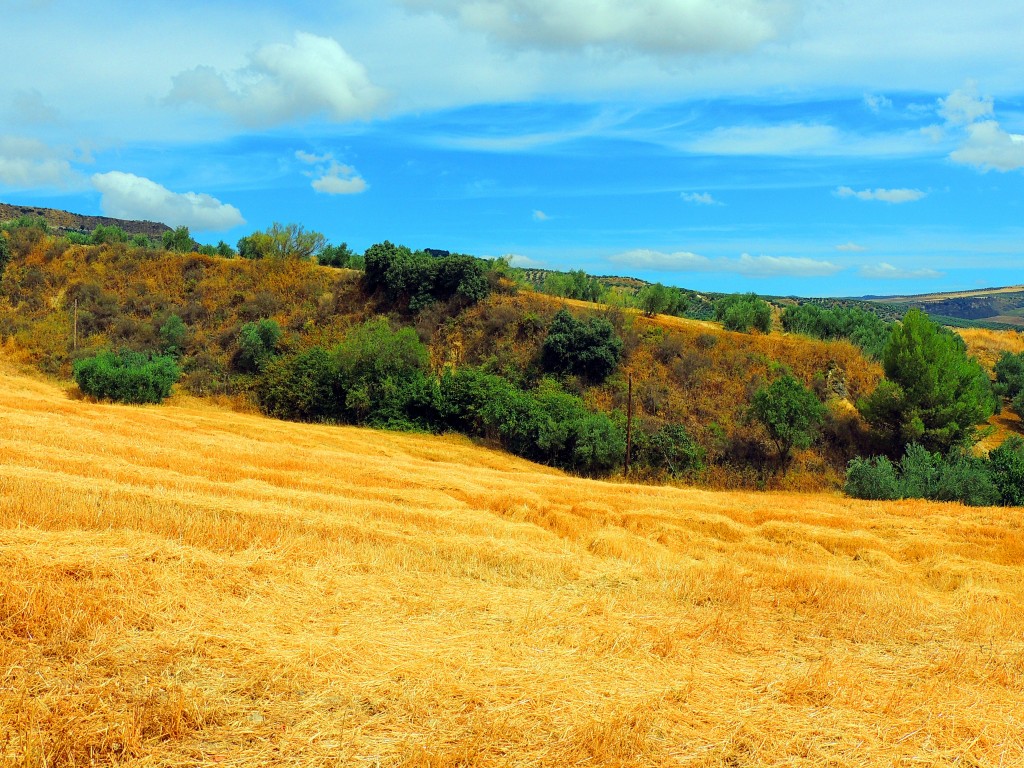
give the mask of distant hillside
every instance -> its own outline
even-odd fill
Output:
[[[893,306],[902,311],[915,307],[924,310],[938,322],[961,327],[978,327],[1003,328],[1024,327],[1024,285],[974,290],[903,296],[866,296],[863,301]]]
[[[141,234],[157,239],[161,238],[164,232],[171,231],[170,227],[162,223],[148,221],[126,220],[108,217],[90,216],[72,213],[63,210],[33,206],[19,206],[0,202],[0,221],[14,219],[24,216],[43,217],[54,230],[60,233],[69,232],[91,233],[98,225],[117,226],[132,235]]]

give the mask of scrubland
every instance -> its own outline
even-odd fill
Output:
[[[273,421],[181,397],[163,408],[102,405],[75,399],[55,386],[0,367],[0,763],[13,766],[134,765],[573,766],[1008,766],[1024,764],[1024,534],[1020,509],[974,509],[928,502],[867,503],[826,494],[720,492],[583,480],[476,447],[463,438],[419,436]]]

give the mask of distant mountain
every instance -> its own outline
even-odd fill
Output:
[[[143,234],[151,238],[160,239],[164,232],[172,231],[170,227],[162,223],[148,221],[126,220],[108,217],[80,215],[62,210],[35,206],[23,206],[0,203],[0,221],[18,218],[22,216],[43,217],[56,232],[70,232],[91,233],[98,225],[117,226],[130,234]]]

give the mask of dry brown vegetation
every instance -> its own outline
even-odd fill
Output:
[[[991,372],[996,362],[1004,352],[1018,354],[1024,352],[1024,335],[1016,331],[1006,330],[972,329],[956,329],[956,331],[965,341],[969,354],[979,360],[985,368]]]
[[[467,441],[270,421],[183,398],[165,408],[101,405],[75,400],[56,387],[0,368],[0,763],[13,766],[154,765],[556,766],[1008,766],[1024,764],[1023,536],[1021,511],[920,502],[866,503],[831,495],[729,493],[584,481],[475,447]]]

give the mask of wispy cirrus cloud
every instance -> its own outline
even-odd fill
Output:
[[[115,171],[92,175],[92,184],[101,194],[101,208],[105,214],[116,218],[150,220],[164,223],[173,227],[184,226],[197,231],[223,231],[246,223],[240,212],[235,206],[226,204],[207,194],[191,192],[176,193],[149,179],[128,173]]]
[[[248,126],[262,127],[286,123],[297,119],[323,116],[336,122],[367,118],[375,113],[383,101],[383,91],[371,83],[364,66],[355,60],[332,38],[297,32],[292,44],[279,43],[263,46],[250,55],[248,65],[234,72],[222,73],[209,66],[199,66],[174,76],[172,89],[166,99],[170,103],[195,103],[223,113]]]
[[[685,202],[701,205],[722,205],[722,203],[717,200],[709,193],[682,192],[680,196]]]
[[[869,250],[865,246],[852,242],[846,243],[835,246],[835,250],[846,252],[863,252]]]
[[[755,256],[745,253],[737,258],[722,257],[713,259],[695,253],[683,251],[669,253],[643,249],[637,249],[609,257],[611,263],[640,269],[671,272],[689,272],[730,273],[753,277],[791,276],[796,277],[826,277],[841,271],[844,267],[831,262],[799,257],[780,257],[764,255]]]
[[[929,268],[911,269],[896,266],[887,262],[881,262],[874,264],[862,266],[859,271],[860,276],[870,279],[893,280],[916,279],[932,279],[942,277],[943,273]]]
[[[928,194],[922,190],[905,188],[889,189],[880,188],[874,189],[855,190],[847,186],[841,186],[834,193],[840,197],[851,197],[866,201],[880,201],[895,204],[899,204],[918,201]]]

